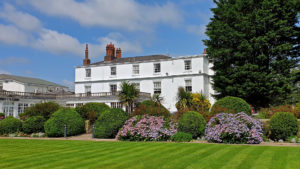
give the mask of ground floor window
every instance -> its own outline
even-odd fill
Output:
[[[6,116],[4,117],[13,116],[14,108],[14,102],[11,100],[6,100],[3,102],[3,106],[2,110],[5,115]]]
[[[161,92],[161,82],[154,82],[154,94],[160,94]]]
[[[74,108],[74,104],[66,104],[66,107],[73,108]]]
[[[185,80],[185,90],[189,92],[192,92],[192,81],[190,80]]]
[[[18,114],[24,113],[26,108],[28,107],[28,104],[26,103],[19,103],[18,106]]]
[[[123,106],[124,105],[120,102],[111,102],[111,108],[122,108]]]
[[[115,84],[111,84],[110,87],[110,92],[114,95],[117,91],[117,85]]]

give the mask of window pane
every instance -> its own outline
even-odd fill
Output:
[[[116,67],[111,67],[111,75],[116,75]]]
[[[91,77],[91,69],[86,69],[86,77]]]
[[[191,92],[192,92],[192,81],[190,80],[185,80],[185,90]]]
[[[185,60],[184,62],[185,66],[185,70],[190,70],[191,68],[191,60]]]
[[[159,73],[161,71],[160,68],[160,63],[155,63],[154,66],[154,73]]]
[[[154,94],[160,94],[161,92],[161,82],[154,82]]]
[[[133,65],[133,74],[139,74],[139,65]]]
[[[110,92],[117,92],[117,85],[110,85]]]

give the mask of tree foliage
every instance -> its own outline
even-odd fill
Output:
[[[139,90],[137,90],[134,84],[124,81],[121,84],[121,90],[119,94],[119,98],[122,103],[125,104],[127,112],[130,113],[131,113],[133,109],[133,105],[137,99],[139,95]]]
[[[217,94],[214,96],[218,99],[227,96],[234,96],[242,98],[255,107],[264,107],[279,101],[273,98],[286,99],[292,88],[292,82],[295,77],[290,70],[296,67],[299,60],[300,52],[300,28],[297,24],[298,20],[297,12],[299,12],[299,5],[296,0],[215,0],[216,8],[212,8],[213,17],[207,27],[206,33],[209,39],[203,41],[207,47],[207,52],[214,65],[212,69],[216,72],[213,78],[213,86]]]

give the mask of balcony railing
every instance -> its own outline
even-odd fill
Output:
[[[13,97],[31,98],[38,99],[60,99],[77,98],[96,97],[116,96],[120,95],[119,94],[119,92],[109,92],[91,93],[86,93],[68,94],[59,94],[41,93],[36,93],[22,92],[6,91],[2,90],[1,92],[0,90],[0,96]],[[150,93],[140,92],[140,96],[145,97],[151,97],[151,95]]]

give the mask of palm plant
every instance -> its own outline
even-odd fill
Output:
[[[191,93],[187,91],[182,87],[179,87],[178,90],[177,95],[177,99],[176,108],[179,110],[183,110],[188,108],[191,107],[192,103],[192,98],[193,100]]]
[[[161,105],[162,100],[163,102],[163,97],[160,96],[160,94],[153,94],[153,97],[152,95],[151,100],[157,105]]]
[[[120,86],[121,90],[119,93],[119,98],[122,103],[126,106],[126,111],[130,114],[131,114],[133,109],[133,105],[137,99],[139,95],[139,90],[137,90],[134,84],[124,81],[123,81]]]

